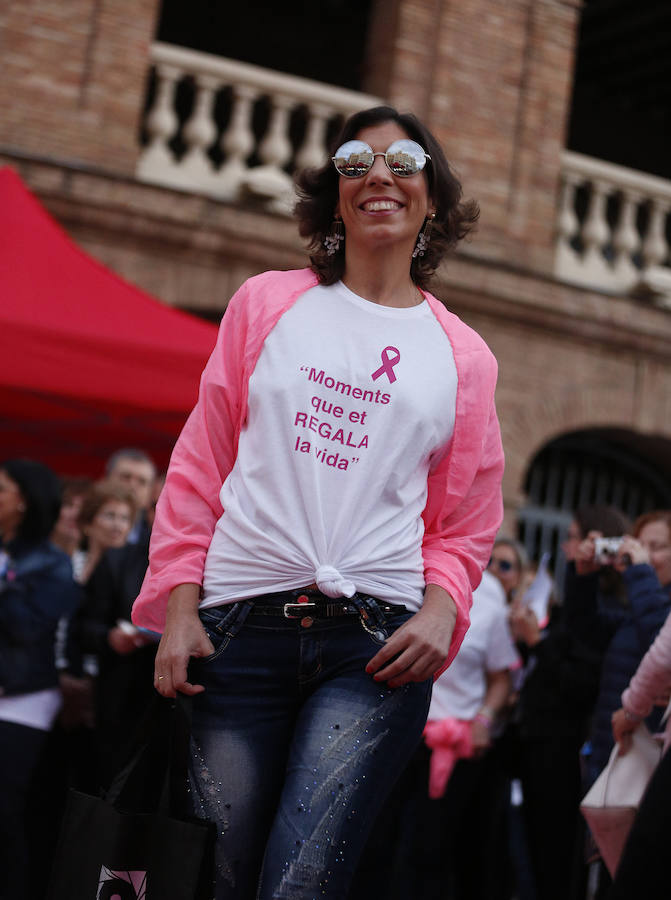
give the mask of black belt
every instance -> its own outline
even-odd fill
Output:
[[[250,611],[250,615],[279,616],[290,619],[299,619],[308,615],[314,618],[329,618],[352,615],[361,615],[355,604],[344,600],[331,600],[319,602],[310,601],[304,602],[287,602],[282,604],[270,605],[254,603]],[[397,615],[407,611],[404,605],[391,605],[376,601],[380,610],[387,615]]]

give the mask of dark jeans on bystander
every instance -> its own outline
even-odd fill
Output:
[[[41,752],[48,736],[48,732],[12,722],[0,721],[0,900],[27,900],[31,895],[31,874],[29,862],[41,863],[38,853],[29,854],[28,822],[29,800],[31,781],[37,768]]]

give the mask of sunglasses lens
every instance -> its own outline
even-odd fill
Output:
[[[345,143],[338,148],[333,159],[337,172],[346,177],[359,177],[366,174],[374,164],[374,156],[371,147],[362,141],[353,140]]]
[[[426,163],[426,153],[418,143],[408,139],[402,139],[392,143],[387,150],[386,155],[387,165],[392,173],[401,177],[409,177],[422,171]]]
[[[502,572],[507,572],[511,571],[513,567],[513,563],[507,560],[499,560],[493,557],[489,559],[488,568],[494,568],[499,570]]]

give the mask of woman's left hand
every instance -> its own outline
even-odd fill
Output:
[[[388,638],[381,650],[367,663],[366,672],[379,682],[386,682],[391,689],[409,682],[421,682],[431,677],[443,664],[448,655],[456,620],[456,607],[453,599],[445,590],[436,585],[431,584],[426,587],[422,608]]]
[[[631,565],[646,564],[650,564],[650,559],[648,551],[638,540],[629,535],[625,535],[621,544],[614,564],[616,569],[621,572]]]

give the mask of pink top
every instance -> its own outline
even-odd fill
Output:
[[[650,713],[657,700],[667,703],[671,687],[671,614],[666,620],[659,633],[642,660],[628,687],[621,696],[624,710],[642,719]],[[666,722],[664,745],[666,749],[671,743],[671,715]]]
[[[216,346],[202,374],[198,401],[175,444],[165,484],[158,503],[151,540],[149,568],[132,612],[134,624],[160,632],[164,629],[167,600],[171,589],[182,583],[202,584],[205,559],[216,523],[223,512],[219,498],[220,488],[234,465],[240,432],[247,418],[248,383],[268,333],[299,296],[319,282],[310,268],[285,272],[267,272],[247,280],[232,298],[222,322]],[[451,343],[458,377],[455,423],[450,450],[429,476],[427,502],[423,514],[425,533],[422,547],[425,581],[442,587],[455,599],[457,620],[445,668],[454,657],[468,628],[472,589],[478,585],[502,517],[501,481],[504,461],[494,399],[497,370],[496,361],[482,339],[427,292],[423,293]]]
[[[439,720],[428,721],[424,730],[424,739],[431,752],[429,775],[429,797],[436,799],[444,795],[449,779],[458,760],[472,757],[473,753],[471,722],[450,717]]]

